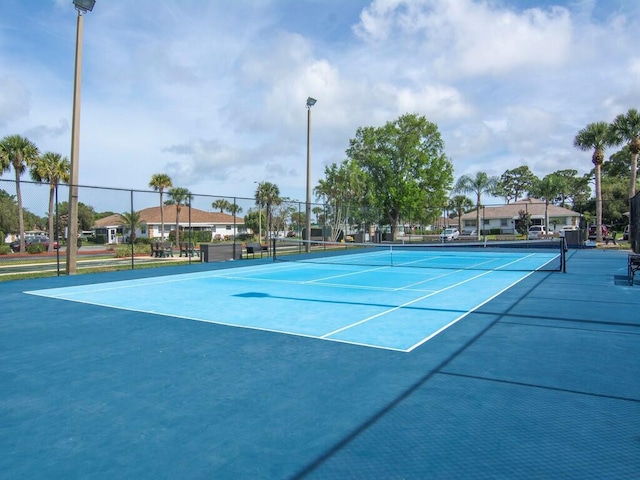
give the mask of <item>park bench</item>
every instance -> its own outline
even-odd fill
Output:
[[[181,242],[179,245],[179,256],[182,257],[184,253],[184,257],[189,257],[200,256],[200,251],[196,249],[194,243],[188,242]]]
[[[604,239],[606,245],[608,245],[610,241],[611,242],[615,245],[617,245],[616,239],[617,233],[618,232],[613,232],[610,236],[606,236]]]
[[[171,242],[152,242],[151,247],[151,256],[156,258],[173,257],[173,248]]]
[[[251,243],[247,244],[245,248],[246,248],[247,258],[249,254],[251,254],[254,258],[256,253],[266,252],[268,251],[268,247],[269,246],[258,243]]]

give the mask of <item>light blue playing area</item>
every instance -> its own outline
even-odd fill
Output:
[[[441,256],[426,261],[434,268],[416,268],[412,266],[369,266],[329,263],[263,263],[212,271],[25,292],[29,294],[70,301],[243,328],[248,328],[406,352],[411,351],[557,257],[554,253],[524,253],[490,257],[480,251],[470,263],[475,266],[489,264],[489,269],[438,268]],[[513,265],[522,263],[532,271],[511,269]]]

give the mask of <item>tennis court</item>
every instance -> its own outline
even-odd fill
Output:
[[[221,271],[57,289],[30,291],[25,293],[52,298],[140,312],[309,337],[409,352],[535,271],[551,265],[559,266],[560,251],[557,247],[548,252],[538,248],[501,251],[467,247],[463,249],[377,246],[361,245],[307,256],[293,255],[281,257],[290,260],[294,257],[300,261],[244,267]],[[217,308],[210,308],[213,297]]]
[[[636,478],[640,467],[640,354],[640,280],[628,285],[626,251],[569,250],[566,274],[558,270],[554,251],[507,252],[499,265],[477,257],[463,265],[440,258],[438,268],[418,268],[397,250],[391,258],[353,262],[355,252],[301,256],[298,262],[259,260],[167,267],[160,270],[139,270],[1,283],[3,306],[0,312],[0,465],[3,478],[233,478],[269,479],[422,478]]]

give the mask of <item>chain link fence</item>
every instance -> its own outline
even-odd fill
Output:
[[[306,232],[305,203],[291,200],[258,201],[254,198],[205,195],[182,191],[187,195],[172,195],[168,192],[80,186],[78,217],[78,271],[149,267],[242,259],[247,258],[245,244],[261,244],[259,256],[270,256],[270,240],[289,242],[306,239],[356,243],[394,241],[427,242],[440,240],[439,235],[447,226],[457,228],[462,236],[518,236],[527,231],[521,225],[546,225],[547,235],[558,235],[564,227],[579,228],[586,234],[588,226],[595,223],[594,215],[582,206],[560,210],[555,206],[533,201],[481,206],[477,214],[475,207],[468,207],[461,213],[451,206],[426,209],[410,209],[393,224],[388,215],[368,205],[329,202],[313,203],[311,207],[311,232]],[[49,185],[20,180],[0,179],[0,275],[44,271],[60,275],[66,272],[66,257],[69,187],[63,184],[51,189]],[[640,202],[637,195],[631,208],[631,225],[639,226]],[[20,245],[19,203],[22,207],[24,244]],[[628,221],[625,216],[616,227],[620,233]],[[640,232],[631,231],[631,238],[638,239]],[[429,218],[425,218],[425,211],[431,212]]]

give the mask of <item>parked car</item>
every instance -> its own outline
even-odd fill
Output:
[[[475,236],[477,235],[477,230],[475,229],[471,229],[467,230],[463,230],[462,234],[464,235]]]
[[[42,244],[47,250],[50,243],[50,238],[43,236],[38,236],[34,237],[25,237],[25,249],[34,244]],[[16,240],[10,244],[10,247],[13,252],[19,252],[20,246],[20,241]],[[54,248],[58,250],[58,242],[54,241]]]
[[[454,240],[458,238],[460,234],[457,228],[447,228],[443,230],[443,231],[440,235],[441,241],[449,241]]]
[[[529,227],[528,232],[528,238],[531,239],[538,239],[542,238],[542,236],[546,235],[546,231],[544,226],[542,225],[533,225]]]
[[[588,235],[588,239],[591,240],[595,240],[597,237],[596,233],[597,233],[597,225],[593,225],[589,227]],[[609,236],[609,230],[607,226],[606,225],[602,225],[602,237],[604,238]]]
[[[628,240],[629,238],[629,230],[630,226],[628,225],[626,225],[624,230],[623,233],[623,237],[622,235],[623,240]]]

